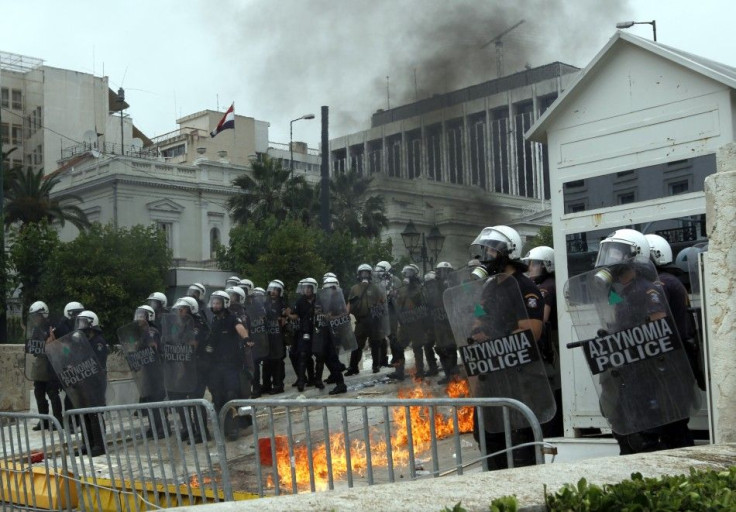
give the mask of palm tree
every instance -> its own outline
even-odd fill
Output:
[[[271,216],[281,221],[287,218],[299,218],[303,220],[305,215],[311,218],[313,190],[307,183],[303,176],[290,177],[290,170],[282,168],[281,162],[266,155],[262,155],[260,159],[251,160],[252,176],[244,174],[233,180],[233,184],[241,189],[241,193],[228,199],[228,205],[232,212],[235,220],[242,224],[252,221],[258,224]]]
[[[385,205],[383,197],[375,195],[365,198],[364,197],[372,178],[360,176],[352,169],[349,173],[337,175],[330,183],[332,224],[334,228],[346,228],[353,237],[365,236],[373,238],[379,236],[381,229],[388,226],[388,220],[385,214]]]
[[[10,183],[5,195],[5,226],[18,222],[22,224],[31,223],[37,224],[44,220],[51,222],[59,222],[63,227],[66,222],[70,222],[80,230],[86,229],[90,224],[84,212],[77,205],[61,204],[69,200],[82,202],[81,197],[74,195],[66,195],[60,198],[50,198],[51,190],[59,183],[59,176],[44,178],[42,169],[36,172],[29,168],[25,171],[19,171]]]

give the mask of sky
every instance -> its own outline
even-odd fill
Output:
[[[367,129],[372,112],[496,78],[496,50],[492,40],[514,25],[524,21],[502,38],[504,74],[559,61],[583,68],[614,34],[617,21],[656,21],[659,42],[736,67],[736,40],[733,27],[736,3],[725,0],[451,0],[133,0],[112,2],[107,0],[72,0],[68,2],[25,0],[4,2],[0,50],[42,59],[46,65],[108,76],[111,89],[124,88],[134,122],[149,138],[177,129],[176,118],[207,109],[224,111],[234,101],[236,113],[269,122],[269,140],[288,144],[290,121],[312,112],[317,118],[294,122],[294,140],[305,141],[315,149],[320,143],[320,109],[324,104],[330,107],[330,138]],[[652,26],[644,23],[627,30],[641,37],[652,37]]]

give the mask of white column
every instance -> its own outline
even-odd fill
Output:
[[[707,325],[710,367],[709,383],[713,407],[714,443],[736,442],[736,358],[734,354],[734,341],[736,337],[736,244],[736,205],[733,200],[736,195],[736,143],[731,143],[721,148],[717,156],[717,172],[707,177],[705,182],[707,230],[709,234],[709,247],[705,257],[705,282],[703,298],[707,313]]]

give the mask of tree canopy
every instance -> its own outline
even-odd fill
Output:
[[[6,227],[18,222],[22,225],[31,224],[37,224],[43,221],[58,222],[63,226],[66,222],[70,222],[81,231],[89,226],[89,222],[84,212],[77,206],[69,203],[69,201],[82,202],[80,197],[72,195],[67,195],[62,198],[50,198],[51,190],[59,183],[59,177],[44,177],[42,168],[35,172],[29,169],[16,171],[5,192],[4,220]]]

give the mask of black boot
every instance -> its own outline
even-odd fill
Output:
[[[298,359],[296,371],[297,379],[295,384],[299,392],[303,392],[305,388],[306,383],[305,374],[308,367],[305,354],[299,354]]]
[[[395,371],[389,374],[388,377],[393,380],[402,381],[405,379],[405,361],[394,362]]]
[[[415,378],[420,379],[425,377],[424,366],[424,359],[422,349],[418,350],[414,350],[415,360]]]
[[[372,361],[372,369],[373,373],[379,373],[380,369],[382,357],[381,340],[370,340],[370,346]]]
[[[342,384],[338,384],[335,388],[330,391],[329,390],[329,395],[334,395],[343,394],[347,392],[347,388],[345,384],[343,382]]]
[[[314,378],[314,385],[319,389],[324,389],[324,384],[322,378],[324,367],[324,361],[322,357],[318,356],[315,363]]]

